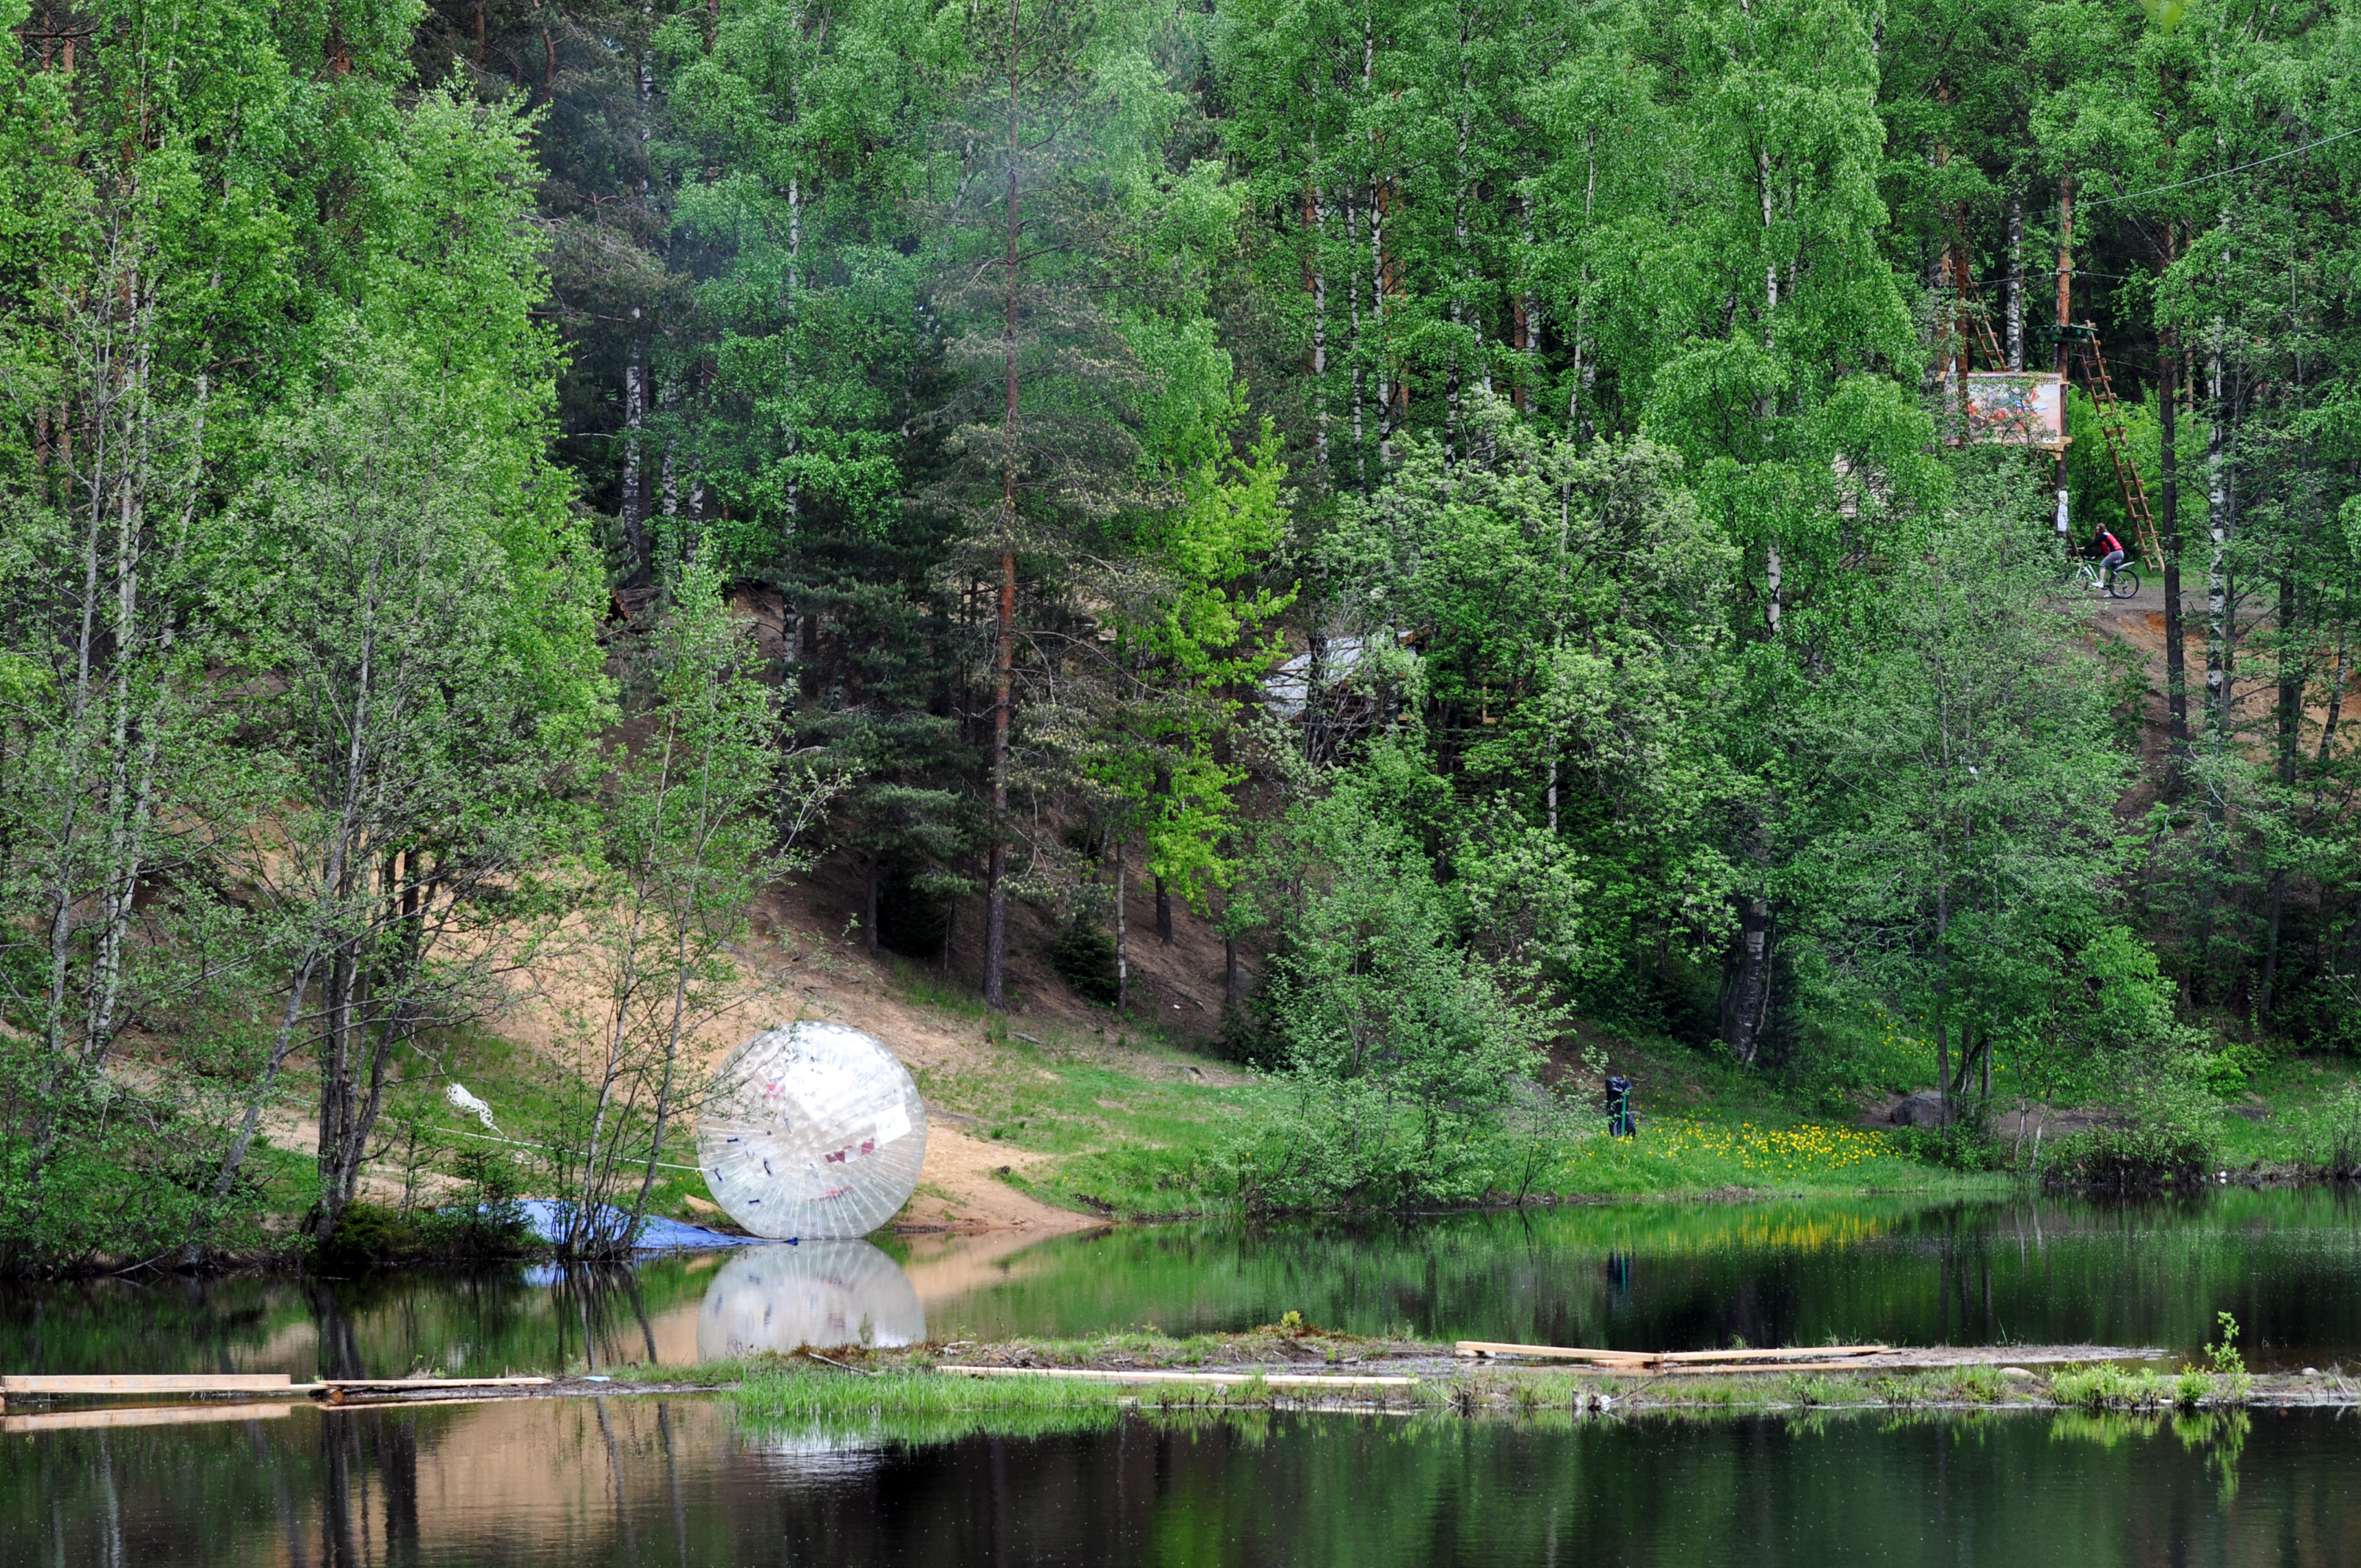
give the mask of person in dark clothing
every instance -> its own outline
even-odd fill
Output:
[[[2097,531],[2092,548],[2092,554],[2101,557],[2099,568],[2100,585],[2103,592],[2112,586],[2114,570],[2122,565],[2126,558],[2126,553],[2119,540],[2102,525]]]

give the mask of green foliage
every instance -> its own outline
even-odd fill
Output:
[[[1116,956],[1113,937],[1093,922],[1078,917],[1066,923],[1049,946],[1049,956],[1053,968],[1071,988],[1090,1001],[1112,1007],[1116,1000]]]
[[[2209,1058],[2193,1050],[2162,1047],[2112,1061],[2109,1083],[2112,1101],[2121,1108],[2115,1120],[2060,1138],[2045,1179],[2103,1187],[2129,1188],[2202,1179],[2219,1135],[2220,1108],[2205,1080]]]
[[[2348,1079],[2329,1098],[2299,1113],[2295,1128],[2299,1159],[2314,1169],[2330,1177],[2342,1178],[2361,1168],[2361,1086]]]
[[[1237,1048],[1275,1069],[1297,1133],[1229,1166],[1253,1202],[1392,1205],[1528,1188],[1565,1105],[1529,1091],[1565,1017],[1706,1047],[1826,1110],[1916,1087],[2121,1107],[2061,1154],[2091,1179],[2194,1168],[2217,1101],[2266,1080],[2275,1043],[2352,1044],[2360,956],[2350,673],[2361,649],[2351,211],[2360,182],[2341,13],[1960,0],[1309,5],[1023,0],[1013,12],[741,0],[653,8],[595,0],[335,12],[181,0],[160,56],[148,13],[110,3],[0,62],[0,1251],[25,1260],[250,1238],[264,1186],[243,1168],[293,1062],[323,1064],[320,1228],[356,1193],[391,1064],[489,1004],[499,952],[589,965],[668,941],[676,996],[718,995],[740,916],[797,845],[857,861],[867,940],[953,970],[963,901],[1019,896],[1088,919],[1142,872],[1270,970],[1252,1015],[1225,997]],[[2030,366],[2048,364],[2048,272],[2069,180],[2078,198],[2069,313],[2098,333],[2174,572],[2215,602],[2165,627],[2178,675],[2150,671],[2148,614],[2063,593],[2045,455],[1949,441],[1953,409],[1929,392],[1981,310]],[[661,1063],[627,1143],[644,1178],[680,1030],[627,995],[595,1028],[596,1060]],[[2064,462],[2075,521],[2132,537],[2100,407],[2078,386]],[[1069,934],[1071,984],[1104,992],[1106,959]],[[596,1088],[579,1130],[620,1170]],[[2206,1016],[2246,1018],[2255,1048],[2202,1038]],[[705,806],[679,815],[683,735]]]
[[[2268,1055],[2252,1043],[2233,1041],[2208,1057],[2203,1070],[2205,1086],[2216,1096],[2224,1099],[2235,1099],[2246,1092],[2254,1075],[2268,1063]]]
[[[1331,794],[1297,808],[1290,824],[1290,839],[1306,870],[1303,908],[1288,924],[1288,945],[1274,958],[1266,1003],[1295,1112],[1281,1132],[1240,1153],[1240,1186],[1250,1204],[1287,1207],[1365,1203],[1388,1206],[1467,1200],[1481,1194],[1489,1176],[1484,1145],[1510,1081],[1532,1075],[1554,1016],[1521,995],[1529,971],[1459,945],[1446,898],[1382,789],[1348,777]],[[1404,756],[1391,765],[1395,778],[1415,789],[1415,762]]]
[[[2251,1396],[2253,1380],[2236,1346],[2240,1328],[2234,1315],[2226,1310],[2217,1313],[2219,1338],[2206,1346],[2206,1368],[2212,1392],[2218,1402],[2243,1403]]]
[[[2068,1368],[2051,1378],[2050,1396],[2056,1403],[2098,1411],[2152,1410],[2178,1401],[2178,1381],[2149,1370],[2129,1370],[2112,1363],[2093,1366]]]
[[[2086,1006],[2075,959],[2107,908],[2116,852],[2108,812],[2128,773],[2128,761],[2101,740],[2103,693],[2092,664],[2074,651],[2075,612],[2050,593],[2026,512],[1980,486],[1927,531],[1926,569],[1894,583],[1887,608],[1848,640],[1830,688],[1809,703],[1799,727],[1819,765],[1794,786],[1807,803],[1799,813],[1795,903],[1819,914],[1812,965],[1832,987],[1863,995],[1950,1058],[1939,1065],[1963,1081],[1973,1057],[2005,1043],[2055,1037],[2063,1010]]]
[[[590,1003],[568,1008],[567,1066],[575,1069],[562,1126],[548,1146],[551,1171],[568,1205],[561,1247],[573,1255],[624,1253],[637,1234],[666,1153],[683,1144],[682,1112],[702,1091],[691,1043],[702,1027],[742,1007],[739,945],[750,932],[749,908],[767,885],[809,862],[799,842],[847,781],[807,755],[783,761],[777,696],[758,676],[751,630],[730,611],[707,540],[670,583],[667,601],[642,642],[627,648],[631,727],[609,745],[588,887],[573,894],[585,910],[563,959]]]

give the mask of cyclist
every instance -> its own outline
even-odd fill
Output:
[[[2102,557],[2098,567],[2101,592],[2111,592],[2114,569],[2125,564],[2127,553],[2117,538],[2101,524],[2092,545],[2092,552]]]

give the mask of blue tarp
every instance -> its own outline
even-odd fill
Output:
[[[645,1251],[699,1250],[763,1244],[765,1239],[728,1234],[655,1216],[644,1218],[634,1247]],[[560,1238],[566,1217],[572,1212],[572,1204],[548,1200],[524,1200],[518,1205],[534,1234],[545,1241],[555,1242]],[[604,1215],[619,1227],[628,1219],[623,1212],[609,1209]]]

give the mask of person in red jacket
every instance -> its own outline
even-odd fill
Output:
[[[2093,553],[2102,556],[2099,570],[2101,590],[2105,591],[2112,586],[2114,570],[2124,564],[2126,558],[2126,552],[2117,538],[2103,526],[2099,526],[2092,546]]]

